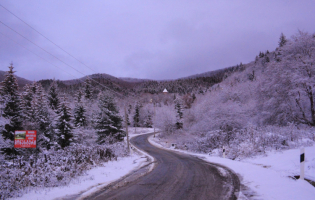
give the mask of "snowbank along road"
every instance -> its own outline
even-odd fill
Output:
[[[155,158],[157,163],[154,169],[146,175],[141,177],[134,181],[128,183],[117,189],[104,191],[100,191],[85,199],[101,200],[105,199],[138,200],[144,199],[151,200],[155,199],[162,200],[167,199],[174,200],[178,199],[182,200],[187,199],[208,199],[206,200],[215,199],[237,199],[238,192],[240,188],[240,183],[238,177],[230,170],[223,166],[206,162],[193,156],[171,151],[164,150],[151,145],[148,141],[150,135],[143,135],[132,138],[131,142],[138,148],[144,150]]]

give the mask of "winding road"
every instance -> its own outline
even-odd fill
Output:
[[[173,200],[183,200],[187,199],[192,200],[205,199],[209,200],[232,199],[237,199],[237,195],[240,188],[240,183],[238,177],[232,171],[225,167],[220,165],[206,162],[196,157],[172,151],[165,150],[151,145],[148,141],[148,137],[153,134],[149,134],[147,135],[141,135],[131,139],[131,143],[138,148],[148,153],[156,159],[156,164],[154,169],[149,173],[123,186],[116,189],[94,193],[93,195],[88,197],[88,199],[99,200],[143,200],[162,200],[166,199]]]

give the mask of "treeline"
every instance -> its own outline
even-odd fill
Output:
[[[190,78],[185,78],[176,80],[164,81],[146,81],[135,87],[134,91],[138,93],[144,93],[157,94],[164,90],[164,88],[167,88],[168,92],[172,93],[176,93],[182,95],[190,93],[202,94],[208,91],[212,86],[221,82],[231,74],[231,73],[244,70],[245,66],[241,63],[240,65],[219,70],[209,76],[205,76]]]
[[[243,71],[245,68],[243,64],[242,64],[231,67],[219,70],[212,73],[198,76],[166,81],[145,80],[137,82],[130,82],[104,74],[95,74],[88,76],[91,81],[91,85],[93,88],[94,98],[96,98],[99,92],[107,89],[108,90],[117,92],[124,95],[132,96],[141,94],[145,93],[154,94],[158,94],[162,92],[165,88],[171,93],[176,93],[182,95],[190,93],[205,93],[212,86],[221,82],[231,74],[238,71]],[[74,95],[80,88],[84,87],[84,82],[87,77],[80,79],[65,81],[56,80],[58,87],[60,92]],[[49,79],[38,81],[47,92],[51,84],[55,80]]]

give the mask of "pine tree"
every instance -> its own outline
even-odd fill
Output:
[[[278,44],[279,44],[279,47],[283,47],[287,42],[286,36],[282,33],[281,33]]]
[[[132,109],[132,105],[128,105],[128,114],[131,114]]]
[[[192,94],[193,102],[196,100],[196,97],[194,93]]]
[[[71,123],[72,118],[71,114],[71,110],[65,101],[65,99],[59,106],[57,111],[58,117],[56,126],[57,134],[57,141],[59,145],[63,148],[70,145],[73,135],[72,131],[73,127]]]
[[[14,74],[13,68],[14,68],[12,64],[11,64],[3,82],[2,81],[1,93],[2,101],[5,103],[4,108],[2,116],[5,118],[10,120],[10,123],[6,125],[6,127],[2,132],[4,139],[9,139],[13,141],[14,139],[14,131],[17,130],[21,130],[22,128],[22,114],[20,104],[20,96],[18,92],[18,85],[17,80]]]
[[[152,118],[152,114],[148,111],[148,112],[144,120],[144,126],[148,128],[152,128],[153,124]]]
[[[176,98],[174,102],[175,102],[176,119],[176,128],[178,129],[182,129],[183,127],[183,105],[181,99],[177,98]]]
[[[79,89],[75,97],[76,103],[81,103],[82,101],[83,93],[81,89]]]
[[[141,107],[139,102],[137,102],[135,106],[135,113],[133,118],[134,126],[135,127],[140,127],[140,109]]]
[[[39,146],[44,148],[49,149],[52,144],[53,140],[52,135],[53,137],[50,127],[52,124],[49,113],[47,100],[44,94],[41,90],[38,90],[38,94],[35,97],[33,101],[32,101],[34,105],[35,115],[36,124],[38,128],[38,142]]]
[[[74,123],[76,127],[85,127],[87,124],[86,114],[86,110],[84,106],[81,104],[77,104],[74,110]]]
[[[82,90],[79,89],[75,97],[75,101],[74,116],[74,124],[77,128],[82,127],[86,127],[87,125],[86,109],[84,105],[83,94]]]
[[[12,64],[11,64],[3,82],[2,81],[2,86],[0,90],[1,97],[1,101],[4,103],[4,109],[2,115],[5,118],[9,120],[9,123],[4,126],[1,131],[2,136],[4,140],[14,141],[14,132],[17,130],[22,130],[22,111],[20,105],[20,96],[18,92],[18,85],[17,80],[14,74],[13,68],[14,68]],[[11,143],[1,148],[1,151],[8,155],[9,154],[15,153],[12,142],[8,142]]]
[[[113,97],[107,94],[101,94],[99,97],[99,102],[98,100],[99,106],[99,111],[97,114],[95,121],[95,129],[98,135],[98,138],[97,143],[101,144],[108,143],[113,143],[117,141],[122,141],[125,136],[125,133],[122,128],[122,119],[120,115],[119,117],[119,112]]]
[[[21,96],[21,106],[23,114],[23,116],[25,119],[29,118],[29,113],[31,106],[31,102],[33,98],[33,93],[31,91],[31,87],[28,83],[27,85],[25,85],[23,89],[24,89],[24,91]]]
[[[60,103],[60,101],[58,93],[58,87],[56,82],[55,79],[52,83],[48,92],[48,99],[49,107],[54,110],[56,111],[57,110]]]
[[[265,60],[267,63],[270,62],[270,58],[267,56],[266,55]]]
[[[260,58],[262,58],[266,55],[262,52],[260,52],[259,55]]]
[[[84,89],[84,97],[88,100],[90,100],[92,97],[92,89],[91,80],[89,77],[85,80]]]
[[[43,89],[41,85],[41,84],[34,82],[30,85],[27,84],[24,88],[24,92],[22,93],[21,100],[21,106],[23,111],[23,115],[25,120],[31,122],[35,122],[36,120],[36,115],[35,111],[36,107],[36,103],[35,103],[38,99],[39,96],[43,95]]]

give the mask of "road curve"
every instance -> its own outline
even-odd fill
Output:
[[[187,199],[191,200],[204,199],[210,200],[211,199],[217,200],[222,199],[237,199],[237,195],[240,185],[238,177],[226,167],[216,164],[206,162],[196,157],[158,148],[150,144],[147,140],[150,135],[141,135],[131,139],[132,144],[138,148],[145,151],[156,159],[156,167],[149,173],[141,177],[134,181],[114,190],[98,192],[88,197],[88,199],[99,200],[143,200],[160,200],[164,199],[175,200],[182,200]]]

